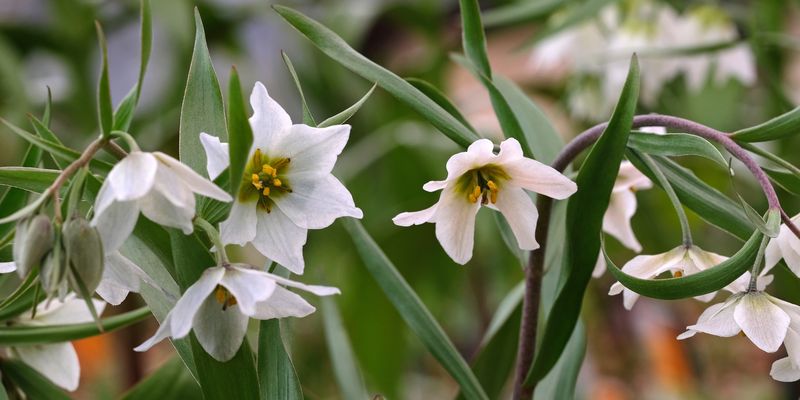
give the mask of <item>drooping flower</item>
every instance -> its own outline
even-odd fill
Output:
[[[791,271],[800,277],[800,239],[784,224],[782,224],[778,235],[776,238],[771,239],[765,250],[765,271],[769,271],[782,259],[784,260]],[[791,219],[796,224],[800,223],[800,213]]]
[[[231,264],[207,269],[195,283],[188,288],[162,322],[155,335],[136,348],[135,351],[145,351],[165,338],[171,337],[176,339],[184,337],[193,329],[199,342],[208,354],[222,362],[230,360],[236,353],[241,345],[246,333],[249,318],[263,320],[290,317],[304,317],[315,311],[315,308],[298,295],[281,286],[293,287],[322,296],[340,294],[339,290],[333,287],[306,285],[242,264]]]
[[[58,386],[70,391],[74,391],[78,388],[80,376],[80,364],[75,350],[71,343],[67,342],[59,343],[21,345],[9,347],[8,351],[11,356],[20,360],[34,369]],[[70,294],[62,301],[54,299],[40,303],[37,307],[35,318],[31,318],[27,311],[8,323],[12,326],[23,326],[34,327],[50,325],[78,324],[92,322],[93,318],[84,300],[77,298],[74,294]],[[100,315],[105,307],[104,302],[92,299],[95,308]]]
[[[438,203],[422,211],[401,213],[392,220],[399,226],[417,225],[428,222],[436,223],[436,236],[446,253],[457,263],[464,264],[471,259],[474,241],[474,228],[477,211],[483,206],[497,210],[505,216],[522,250],[532,250],[539,247],[534,235],[538,214],[537,209],[526,190],[557,199],[563,199],[573,194],[578,189],[575,183],[554,169],[537,161],[524,157],[519,142],[511,137],[501,143],[499,153],[494,155],[492,142],[486,139],[476,140],[466,151],[453,155],[446,164],[447,178],[442,181],[432,181],[425,184],[422,189],[430,192],[442,190]]]
[[[705,251],[694,245],[686,246],[681,245],[665,253],[654,255],[640,255],[633,258],[622,267],[622,271],[629,275],[643,279],[652,279],[665,272],[669,272],[676,277],[693,274],[705,270],[725,261],[728,257]],[[623,292],[623,303],[625,308],[630,310],[640,295],[625,287],[619,282],[614,282],[609,291],[609,295],[616,295]],[[695,297],[698,300],[706,302],[712,300],[716,292],[707,294]]]
[[[193,232],[192,220],[195,215],[195,193],[225,202],[231,201],[230,195],[179,161],[164,153],[133,151],[115,165],[102,185],[95,204],[95,213],[92,223],[100,232],[105,249],[118,249],[133,231],[140,212],[153,221],[162,225],[181,229],[186,234]]]
[[[351,194],[331,172],[338,156],[348,141],[350,125],[336,125],[324,128],[317,128],[302,124],[293,124],[284,109],[269,96],[263,84],[256,82],[250,100],[254,113],[250,120],[253,133],[253,142],[248,163],[228,219],[221,224],[222,243],[242,245],[251,242],[259,252],[297,274],[303,273],[304,262],[302,248],[306,242],[308,230],[325,228],[342,216],[362,218],[363,212],[355,206]],[[228,146],[216,137],[201,132],[200,138],[207,155],[209,176],[213,179],[229,166]]]

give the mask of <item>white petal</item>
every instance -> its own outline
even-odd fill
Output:
[[[292,124],[289,116],[283,108],[269,96],[265,87],[261,82],[256,82],[250,100],[254,113],[249,120],[253,131],[253,149],[260,148],[263,150],[273,148],[276,140],[287,134]]]
[[[705,251],[696,246],[692,246],[688,251],[687,254],[697,269],[697,272],[711,268],[727,260],[729,258],[716,253]]]
[[[257,208],[258,206],[256,202],[251,202],[243,203],[236,200],[233,204],[228,218],[220,224],[221,241],[226,244],[231,244],[244,245],[249,242],[253,241],[256,235],[257,221]]]
[[[114,252],[106,256],[102,280],[96,291],[105,301],[113,305],[118,305],[126,298],[129,292],[139,292],[142,280],[149,280],[149,277],[138,266],[118,252]]]
[[[71,343],[66,343],[44,344],[13,347],[13,353],[25,363],[44,376],[58,386],[69,391],[74,391],[78,388],[80,376],[80,366],[77,354]]]
[[[16,271],[16,266],[15,262],[11,261],[12,262],[0,262],[0,273],[8,273]]]
[[[237,301],[236,307],[239,307],[241,313],[250,316],[255,312],[256,303],[266,300],[272,293],[276,286],[275,280],[266,272],[243,268],[231,267],[225,270],[225,274],[219,284],[230,291]]]
[[[601,276],[606,272],[607,266],[605,258],[601,251],[598,257],[597,261],[593,270],[592,275],[593,277],[597,278]]]
[[[777,241],[781,251],[782,256],[787,265],[796,275],[800,276],[800,251],[794,245],[795,242],[800,243],[800,239],[796,238],[789,228],[784,226],[786,233],[784,233],[774,240]]]
[[[446,186],[448,181],[444,180],[440,181],[430,181],[423,185],[423,190],[430,192],[434,192],[442,189]]]
[[[139,209],[136,201],[129,201],[125,202],[113,202],[100,213],[96,213],[91,221],[91,225],[97,229],[103,244],[103,249],[105,253],[110,253],[118,250],[133,231],[139,216]]]
[[[279,286],[274,292],[271,297],[264,301],[257,304],[256,308],[256,312],[253,316],[254,319],[265,320],[276,318],[297,317],[304,317],[314,312],[315,308],[300,296]]]
[[[307,229],[296,226],[278,207],[273,207],[270,213],[259,210],[257,214],[257,233],[252,242],[254,246],[261,254],[283,266],[298,275],[303,273],[304,265],[302,250],[307,238]]]
[[[157,169],[157,176],[151,194],[156,192],[171,202],[174,206],[182,208],[194,208],[195,202],[195,196],[191,189],[174,170],[160,162]]]
[[[540,247],[535,238],[535,233],[538,216],[538,212],[533,202],[530,197],[523,189],[506,184],[499,192],[495,206],[502,213],[509,224],[517,240],[520,249],[527,250],[533,250]]]
[[[523,158],[524,154],[522,150],[521,145],[515,138],[510,138],[501,142],[497,160],[501,163],[508,162]]]
[[[182,297],[178,300],[173,308],[167,315],[154,335],[149,339],[133,350],[140,352],[146,351],[159,342],[167,337],[180,338],[185,337],[190,332],[195,316],[204,302],[213,291],[224,275],[224,267],[214,267],[206,270],[196,282],[186,290]]]
[[[647,127],[642,127],[638,129],[639,131],[644,132],[651,133],[659,135],[663,135],[667,133],[665,127],[655,126],[649,126]]]
[[[194,330],[198,341],[206,352],[218,361],[225,362],[233,358],[241,346],[247,330],[249,318],[240,312],[237,306],[226,307],[223,311],[223,306],[216,301],[212,295],[204,300],[200,309],[194,319]]]
[[[199,137],[206,154],[207,162],[207,172],[210,179],[215,180],[229,165],[229,143],[221,143],[218,137],[210,135],[204,132],[201,132]]]
[[[283,194],[274,198],[275,203],[297,226],[308,229],[320,229],[329,226],[339,217],[346,217],[363,218],[363,212],[355,206],[352,196],[345,186],[330,173],[325,176],[310,178],[292,179],[291,184],[292,192]]]
[[[777,238],[770,239],[770,240],[765,250],[764,261],[764,266],[763,271],[764,273],[768,272],[779,262],[782,257],[780,246],[778,242],[780,236]]]
[[[148,193],[154,184],[158,162],[152,154],[139,151],[133,151],[115,165],[107,176],[106,181],[108,181],[114,197],[117,201],[126,201],[138,199]]]
[[[473,248],[476,215],[480,207],[480,202],[470,203],[466,197],[453,189],[448,188],[442,192],[434,217],[436,224],[436,236],[445,251],[455,262],[463,265],[471,259]]]
[[[770,372],[770,376],[775,380],[783,382],[792,382],[800,380],[800,368],[794,366],[788,357],[786,357],[773,362]]]
[[[622,267],[622,271],[638,278],[649,279],[674,268],[684,257],[686,250],[682,247],[678,247],[668,252],[656,255],[642,255],[634,257]],[[617,295],[621,290],[623,293],[623,304],[626,309],[630,310],[640,296],[638,294],[626,288],[622,290],[623,286],[618,282],[611,286],[610,295]]]
[[[786,312],[771,302],[766,295],[760,292],[747,293],[736,306],[733,316],[736,322],[755,345],[766,352],[775,352],[781,345],[786,335],[790,320]]]
[[[226,192],[207,179],[203,177],[193,170],[181,162],[166,154],[159,152],[154,152],[154,154],[163,165],[170,169],[195,193],[224,202],[228,202],[232,200],[231,196]]]
[[[697,323],[688,327],[690,331],[702,332],[722,337],[731,337],[741,332],[741,328],[736,322],[734,318],[734,313],[741,296],[734,295],[722,303],[715,304],[706,309],[700,316]]]
[[[468,148],[466,152],[457,153],[449,158],[446,164],[446,168],[448,173],[447,181],[455,179],[472,169],[483,166],[497,158],[493,153],[494,144],[489,139],[479,139],[471,144]]]
[[[434,222],[432,220],[435,214],[438,204],[438,202],[432,206],[423,210],[414,212],[403,212],[394,217],[392,221],[397,225],[406,227],[413,225],[419,225],[428,222]]]
[[[315,285],[308,285],[272,274],[268,274],[271,278],[281,285],[297,288],[314,294],[320,296],[328,296],[337,294],[341,294],[340,293],[339,289],[335,287]]]
[[[568,197],[577,191],[577,185],[571,180],[552,168],[535,160],[525,158],[521,158],[506,163],[500,164],[511,178],[510,182],[525,189],[556,199],[563,199]]]
[[[623,161],[620,165],[618,175],[613,188],[614,192],[634,189],[639,190],[644,189],[648,189],[652,187],[652,181],[640,171],[629,161]]]
[[[32,320],[19,320],[17,324],[24,325],[60,325],[75,324],[93,322],[93,318],[91,313],[84,300],[77,297],[73,294],[66,296],[63,302],[56,299],[49,301],[45,301],[37,305],[37,310],[36,317]],[[105,303],[96,299],[92,299],[93,303],[98,315],[102,315],[105,307]]]
[[[336,125],[324,128],[317,128],[299,124],[291,126],[290,133],[282,138],[279,143],[276,143],[274,149],[266,149],[267,154],[273,157],[285,157],[290,159],[286,172],[287,176],[291,181],[302,178],[320,177],[331,173],[338,156],[344,148],[349,138],[350,125]]]
[[[139,200],[138,203],[142,213],[149,219],[161,225],[181,229],[185,235],[193,231],[193,220],[195,213],[195,201],[193,196],[190,196],[189,204],[185,206],[179,206],[173,203],[169,200],[159,191],[151,191],[148,195]]]
[[[626,247],[636,252],[641,252],[642,248],[635,235],[631,226],[631,218],[635,213],[637,206],[635,194],[629,190],[625,190],[620,192],[613,192],[611,195],[609,205],[603,218],[603,230],[611,235],[618,240]]]

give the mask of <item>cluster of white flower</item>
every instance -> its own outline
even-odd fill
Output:
[[[632,53],[638,53],[642,74],[640,98],[644,105],[654,106],[665,84],[682,75],[690,90],[699,92],[711,78],[717,84],[724,84],[730,79],[735,79],[748,86],[756,80],[754,56],[747,44],[736,42],[739,37],[735,25],[723,11],[712,6],[704,5],[679,14],[670,5],[654,2],[631,2],[631,7],[612,5],[606,7],[594,18],[545,39],[537,45],[530,57],[530,64],[537,72],[565,68],[573,71],[568,89],[568,104],[570,112],[577,117],[597,121],[607,118],[614,106],[614,100],[624,84],[628,68],[628,61]]]

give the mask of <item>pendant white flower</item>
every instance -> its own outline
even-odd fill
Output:
[[[195,215],[195,193],[226,202],[231,201],[230,195],[174,158],[161,152],[149,152],[133,151],[115,165],[102,185],[95,204],[95,214],[91,224],[100,232],[105,249],[118,249],[133,231],[140,212],[153,221],[162,225],[181,229],[186,234],[193,232],[192,220]]]
[[[676,277],[693,274],[705,270],[725,261],[728,257],[705,251],[694,245],[687,247],[682,245],[665,253],[654,255],[638,255],[625,264],[621,270],[627,274],[642,279],[651,279],[665,272],[669,272]],[[616,295],[623,292],[623,303],[625,308],[630,310],[640,295],[625,287],[619,282],[614,282],[609,291],[609,295]],[[708,302],[715,296],[716,292],[694,297],[698,300]]]
[[[775,238],[771,239],[765,250],[765,271],[769,271],[782,259],[784,260],[791,271],[800,277],[800,239],[783,223],[780,228],[779,235]],[[791,219],[796,225],[800,223],[800,213]]]
[[[362,218],[363,212],[355,206],[351,194],[331,172],[338,156],[348,141],[350,125],[336,125],[324,128],[317,128],[302,124],[293,124],[284,109],[269,96],[263,84],[256,82],[250,100],[254,113],[250,120],[253,133],[253,143],[243,179],[228,219],[221,224],[222,243],[242,245],[251,242],[259,252],[297,274],[302,274],[304,265],[302,250],[309,229],[323,229],[340,217]],[[229,166],[228,146],[216,137],[201,132],[200,138],[207,155],[209,176],[214,179]]]
[[[60,343],[22,345],[9,347],[8,352],[13,358],[18,358],[58,386],[69,391],[74,391],[78,388],[80,377],[80,366],[76,351],[70,342],[66,342]],[[25,326],[34,327],[52,325],[76,324],[92,322],[93,318],[83,299],[78,298],[73,294],[68,294],[63,302],[56,299],[43,302],[38,305],[35,317],[30,319],[30,312],[25,312],[9,323],[13,326]],[[105,306],[104,302],[97,300],[93,300],[95,309],[101,315]]]
[[[527,190],[557,199],[567,198],[578,189],[575,183],[554,169],[537,161],[524,157],[519,142],[511,137],[501,143],[499,153],[494,155],[492,142],[482,138],[470,145],[467,151],[453,155],[446,163],[447,177],[444,181],[432,181],[425,184],[422,189],[430,192],[443,190],[436,204],[422,211],[401,213],[392,220],[399,226],[417,225],[428,222],[436,223],[436,236],[446,253],[457,263],[464,264],[471,259],[474,241],[474,229],[476,214],[483,205],[503,213],[511,228],[522,250],[532,250],[539,247],[534,234],[538,216],[537,210]]]
[[[137,347],[136,351],[145,351],[164,339],[170,337],[177,339],[186,337],[193,328],[199,342],[208,354],[222,362],[230,360],[236,353],[241,345],[246,333],[249,318],[263,320],[290,317],[304,317],[314,312],[315,308],[298,295],[278,285],[297,288],[321,296],[326,296],[340,293],[337,288],[323,286],[307,285],[256,269],[244,264],[231,264],[207,269],[197,281],[189,287],[168,314],[153,337]]]

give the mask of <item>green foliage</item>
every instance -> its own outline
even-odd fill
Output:
[[[253,140],[253,135],[251,127],[247,117],[247,114],[238,73],[236,69],[232,68],[229,84],[228,99],[228,131],[230,136],[229,147],[229,192],[233,198],[236,198],[239,188],[249,156],[250,150]]]
[[[122,396],[122,400],[149,400],[153,399],[166,400],[177,400],[196,399],[201,398],[202,394],[198,385],[182,362],[179,357],[173,357],[144,379]]]
[[[736,141],[749,142],[761,142],[775,140],[797,134],[800,130],[800,106],[784,114],[780,115],[761,124],[734,132],[731,137]]]
[[[30,367],[22,362],[17,360],[9,360],[5,359],[0,364],[0,370],[7,379],[11,381],[25,393],[28,399],[33,400],[68,400],[71,398],[46,378],[41,375]]]
[[[23,326],[3,327],[0,331],[0,345],[9,346],[13,345],[43,343],[55,343],[75,340],[113,331],[143,320],[149,316],[150,312],[146,306],[142,308],[122,314],[102,319],[98,324],[94,322],[78,324],[35,326]],[[103,326],[102,332],[98,325]]]
[[[720,152],[715,146],[705,139],[694,135],[679,133],[670,133],[662,135],[642,132],[631,132],[629,139],[628,146],[633,149],[649,155],[655,155],[668,157],[677,156],[697,156],[706,158],[716,163],[727,170],[728,168],[728,163]]]
[[[261,388],[261,400],[277,399],[296,400],[304,399],[302,389],[291,359],[288,353],[281,334],[281,323],[279,319],[260,321],[258,357],[258,378]]]

